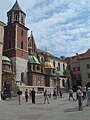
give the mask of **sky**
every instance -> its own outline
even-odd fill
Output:
[[[87,51],[90,47],[90,0],[18,0],[18,2],[21,8],[26,14],[26,26],[30,29],[28,32],[28,38],[30,35],[31,31],[33,31],[33,35],[38,49],[45,50],[47,49],[47,51],[57,57],[63,56],[68,57],[76,55],[76,53],[81,54]],[[0,0],[0,21],[2,21],[7,24],[7,12],[11,9],[14,4],[16,0]]]

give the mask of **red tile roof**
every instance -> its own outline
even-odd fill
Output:
[[[78,58],[80,59],[85,59],[90,58],[90,47],[83,55]]]

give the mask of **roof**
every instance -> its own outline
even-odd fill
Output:
[[[2,61],[5,61],[10,62],[10,59],[6,56],[2,56]]]
[[[29,55],[28,57],[28,61],[29,63],[33,63],[40,64],[39,60],[34,56],[33,55]]]
[[[64,76],[63,72],[61,71],[56,71],[55,73],[57,77],[61,77]]]
[[[42,63],[42,67],[45,68],[50,69],[54,69],[54,67],[52,63],[48,61],[46,61]]]
[[[81,59],[85,59],[90,58],[90,47],[80,58],[79,56],[79,61]]]
[[[24,13],[25,14],[22,10],[17,1],[18,0],[16,0],[15,4],[13,6],[10,10],[9,12],[8,10],[8,13],[12,11],[20,11]]]

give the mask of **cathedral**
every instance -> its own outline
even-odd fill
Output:
[[[30,90],[34,87],[37,93],[44,93],[42,92],[46,89],[48,89],[51,93],[55,87],[57,90],[61,89],[65,89],[65,90],[69,87],[67,82],[67,78],[64,73],[66,69],[67,65],[67,63],[62,58],[58,58],[54,56],[46,51],[41,50],[37,48],[35,40],[33,34],[32,30],[29,38],[28,36],[28,32],[29,28],[25,26],[25,19],[26,15],[24,11],[21,8],[17,1],[16,1],[12,8],[7,12],[7,25],[5,25],[4,30],[4,43],[3,48],[2,67],[2,91],[5,87],[7,89],[8,93],[12,92],[13,93],[16,91],[17,87],[21,87],[19,88],[23,90],[21,91],[25,91],[26,88]]]

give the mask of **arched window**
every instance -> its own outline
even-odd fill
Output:
[[[62,86],[65,87],[65,82],[63,78],[62,82]]]
[[[25,83],[24,82],[24,73],[22,71],[21,76],[21,82]]]
[[[37,70],[40,70],[40,66],[37,66]]]
[[[23,37],[23,31],[22,29],[21,34]]]
[[[23,49],[23,41],[21,41],[21,49]]]
[[[53,61],[53,64],[55,68],[55,61]]]

